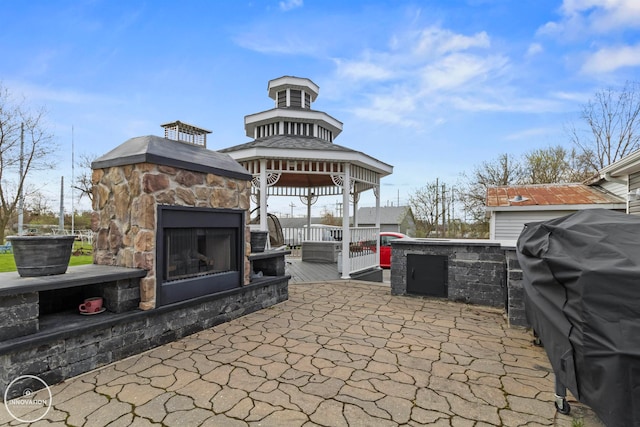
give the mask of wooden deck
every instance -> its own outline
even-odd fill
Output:
[[[290,283],[322,282],[323,281],[339,280],[340,276],[337,269],[337,263],[321,263],[303,262],[299,257],[286,257],[286,270],[287,274],[291,275]]]
[[[341,279],[337,269],[337,263],[324,263],[304,262],[298,257],[286,256],[286,273],[291,275],[290,283],[308,283],[328,281],[339,280]],[[380,285],[390,285],[390,270],[386,268],[383,272],[383,283]]]

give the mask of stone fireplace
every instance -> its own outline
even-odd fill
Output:
[[[248,221],[250,174],[228,155],[206,149],[205,131],[180,122],[171,123],[164,137],[149,136],[130,139],[93,163],[94,205],[93,227],[96,232],[93,264],[69,267],[66,273],[47,277],[20,277],[17,272],[0,273],[0,397],[16,398],[20,392],[7,394],[6,386],[23,374],[35,375],[49,385],[183,337],[287,300],[289,277],[285,270],[285,257],[290,251],[269,251],[251,254]],[[83,316],[78,311],[78,304],[88,297],[103,297],[106,310],[97,316]],[[35,391],[43,385],[35,380],[29,387]]]
[[[146,310],[157,306],[230,289],[248,284],[250,280],[250,234],[247,226],[251,175],[228,155],[206,149],[206,144],[194,143],[203,139],[192,136],[209,132],[178,122],[165,125],[173,137],[188,136],[184,141],[154,136],[132,138],[93,162],[94,207],[93,228],[97,235],[94,241],[94,264],[146,269],[147,275],[140,282],[140,308]],[[180,126],[189,128],[189,132],[180,132]]]

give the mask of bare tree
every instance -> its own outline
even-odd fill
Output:
[[[582,182],[593,176],[594,170],[591,164],[590,160],[593,156],[591,152],[580,152],[574,146],[568,154],[566,159],[569,166],[568,176],[566,182]]]
[[[525,165],[523,166],[525,175],[525,182],[531,184],[542,184],[567,182],[573,178],[569,161],[569,154],[566,149],[559,145],[554,147],[549,147],[545,149],[536,149],[526,153],[524,157]]]
[[[51,156],[56,148],[53,142],[53,136],[46,131],[45,124],[45,113],[43,109],[32,111],[27,108],[23,102],[17,102],[6,88],[0,84],[0,242],[4,242],[5,234],[5,229],[17,209],[19,200],[20,194],[26,190],[26,179],[33,171],[53,168]],[[22,162],[22,172],[20,166]]]
[[[81,200],[83,196],[87,196],[92,203],[93,201],[93,194],[92,190],[93,186],[92,181],[92,170],[91,165],[97,156],[93,154],[84,153],[79,155],[79,157],[75,164],[81,171],[80,175],[76,177],[72,187],[80,192],[79,200]]]
[[[627,82],[620,92],[610,88],[596,93],[593,99],[583,106],[581,117],[586,122],[588,129],[582,130],[571,124],[569,128],[570,139],[583,155],[587,155],[593,173],[637,150],[640,146],[640,82]]]
[[[417,237],[426,237],[435,232],[439,235],[444,235],[448,230],[451,219],[451,212],[454,208],[455,201],[455,191],[449,186],[437,179],[433,182],[427,183],[426,185],[416,190],[409,198],[409,203],[417,223],[416,231]]]
[[[523,184],[526,176],[522,164],[506,152],[493,161],[483,163],[475,168],[470,174],[462,173],[462,182],[460,193],[460,202],[462,203],[464,211],[477,223],[486,223],[485,212],[485,203],[488,188],[492,186],[499,186]]]

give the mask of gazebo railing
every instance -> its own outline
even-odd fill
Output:
[[[376,227],[350,227],[350,234],[349,267],[349,274],[374,267],[380,264],[376,255],[379,250],[379,233],[380,229]]]
[[[342,241],[342,228],[338,226],[330,226],[326,225],[320,226],[313,224],[311,228],[303,227],[283,227],[282,230],[284,240],[284,244],[290,247],[300,246],[305,241]]]
[[[349,274],[375,267],[379,265],[379,260],[377,253],[379,250],[379,236],[380,228],[376,227],[349,227]],[[337,243],[342,241],[342,227],[325,225],[321,226],[315,225],[309,229],[306,227],[282,227],[284,243],[292,251],[291,256],[296,257],[301,256],[300,247],[305,242],[316,242],[320,241]],[[342,273],[342,251],[338,256],[338,270]]]

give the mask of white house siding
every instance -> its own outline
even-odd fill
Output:
[[[492,227],[490,238],[493,240],[517,240],[525,224],[530,222],[545,221],[574,213],[576,210],[559,210],[557,211],[511,211],[507,212],[503,211],[494,211],[491,223]]]
[[[629,192],[634,192],[640,188],[640,172],[629,175]],[[628,213],[631,214],[640,215],[640,197],[636,200],[629,200],[628,209]]]
[[[626,200],[628,191],[626,183],[622,183],[611,181],[601,181],[598,185],[604,189],[608,191],[625,200]]]

